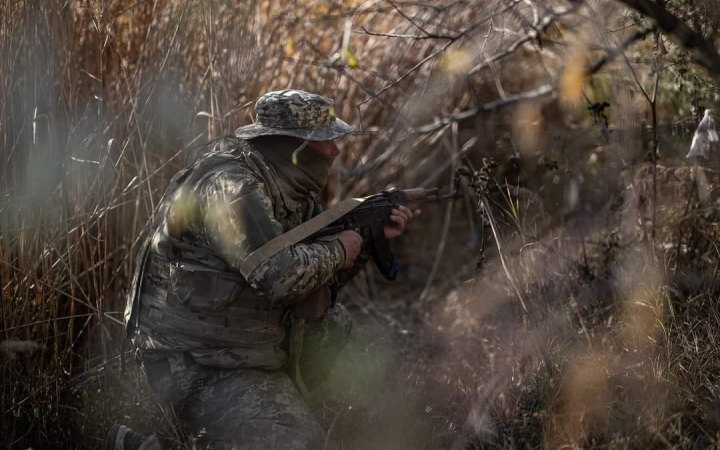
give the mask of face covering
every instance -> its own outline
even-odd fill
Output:
[[[323,155],[313,149],[306,147],[297,151],[303,144],[303,140],[285,136],[264,136],[250,140],[251,145],[260,152],[263,157],[278,175],[278,181],[284,193],[293,200],[298,201],[306,197],[311,191],[318,192],[325,186],[330,168],[333,163],[334,158]],[[293,152],[296,156],[294,165]]]

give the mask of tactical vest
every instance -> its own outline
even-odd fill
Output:
[[[282,367],[287,359],[287,352],[282,348],[287,336],[287,326],[283,320],[286,308],[258,295],[238,272],[230,269],[222,259],[207,249],[174,241],[168,234],[165,222],[169,199],[182,188],[193,189],[209,176],[231,165],[243,164],[241,153],[211,153],[189,168],[175,176],[166,192],[151,236],[147,238],[138,255],[136,269],[125,314],[127,338],[131,338],[136,346],[145,350],[188,352],[200,362],[208,365],[226,367],[251,367],[273,369]]]

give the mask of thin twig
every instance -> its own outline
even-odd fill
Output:
[[[529,32],[515,41],[504,51],[496,54],[486,59],[469,70],[467,75],[473,75],[486,67],[490,64],[507,57],[514,53],[519,47],[525,43],[538,38],[540,34],[551,25],[554,21],[563,16],[567,15],[576,11],[577,7],[572,7],[568,8],[563,8],[555,10],[547,15]]]
[[[483,18],[457,34],[454,38],[442,46],[442,47],[421,60],[412,67],[404,74],[392,82],[386,85],[374,95],[363,100],[359,105],[363,105],[378,97],[401,82],[423,66],[429,61],[435,58],[446,51],[453,43],[468,35],[482,24],[491,20],[495,17],[511,9],[517,5],[520,0],[514,0],[507,6]]]
[[[387,37],[394,38],[407,39],[418,40],[437,39],[444,40],[453,40],[457,39],[457,36],[443,35],[430,34],[420,35],[416,35],[398,34],[392,33],[374,32],[368,30],[363,26],[362,28],[361,26],[362,32],[356,31],[353,33],[359,34],[363,34],[373,36]]]
[[[482,209],[487,218],[491,228],[503,270],[518,298],[525,313],[529,312],[528,311],[526,304],[518,287],[514,276],[507,265],[503,252],[501,241],[494,216],[486,198],[481,198],[480,200]]]
[[[431,270],[428,276],[424,287],[419,297],[420,302],[424,301],[429,291],[438,269],[446,243],[449,232],[452,216],[453,206],[454,202],[450,201],[446,206],[441,235],[436,251]],[[452,168],[450,172],[450,190],[452,190],[455,177],[455,169],[457,165],[459,150],[457,141],[458,131],[457,123],[454,123],[452,130],[451,156]]]
[[[385,86],[373,96],[366,99],[359,103],[359,105],[363,105],[378,97],[407,78],[412,74],[419,69],[429,61],[446,51],[454,41],[454,39],[445,44],[439,49],[427,56],[417,63],[404,74],[392,82]]]
[[[666,9],[662,2],[657,2],[646,0],[618,0],[629,7],[634,9],[644,16],[653,19],[657,24],[658,28],[668,35],[678,45],[689,52],[697,63],[705,67],[709,74],[716,79],[720,79],[720,55],[711,39],[707,39],[691,28],[686,23]]]
[[[335,415],[333,419],[325,436],[324,446],[324,450],[326,450],[329,448],[330,438],[331,434],[333,430],[337,420],[340,414],[336,411],[334,411]]]
[[[641,40],[655,29],[651,27],[637,31],[623,41],[621,45],[607,53],[592,64],[588,69],[589,74],[595,73],[601,69],[606,64],[613,60],[617,57],[622,55],[625,49],[635,42]]]
[[[442,128],[451,123],[461,121],[475,116],[483,112],[493,111],[525,101],[537,99],[551,95],[555,92],[555,87],[551,85],[543,85],[536,89],[511,96],[498,100],[482,104],[469,110],[458,113],[436,120],[434,123],[417,127],[412,131],[422,134],[432,133]]]
[[[410,17],[406,14],[391,0],[386,0],[393,8],[396,11],[405,19],[422,32],[427,36],[431,36],[431,33],[430,33],[423,27],[415,22],[413,18]]]
[[[413,131],[423,134],[435,132],[450,123],[465,120],[484,112],[494,111],[506,107],[511,106],[517,103],[534,100],[553,94],[557,87],[548,84],[527,92],[522,93],[483,104],[471,109],[438,119],[434,123],[416,127]],[[635,42],[641,39],[653,30],[647,29],[639,32],[627,39],[618,47],[609,51],[602,57],[588,67],[587,74],[590,75],[596,73],[606,65],[617,57],[622,55],[627,60],[624,50]],[[649,99],[643,89],[643,94]]]

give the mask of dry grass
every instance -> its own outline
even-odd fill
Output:
[[[234,5],[200,0],[30,2],[5,0],[0,5],[0,285],[2,292],[0,435],[8,448],[96,448],[105,425],[117,421],[160,428],[165,426],[133,374],[119,374],[117,352],[125,291],[139,237],[171,174],[201,152],[205,143],[251,120],[253,101],[263,92],[290,86],[323,93],[337,100],[338,115],[362,130],[348,139],[326,197],[334,199],[394,186],[445,185],[460,156],[497,159],[497,188],[491,197],[508,267],[502,268],[487,225],[470,204],[455,205],[446,228],[444,207],[429,208],[402,248],[406,279],[393,286],[383,285],[368,271],[346,293],[361,322],[357,340],[328,388],[329,398],[317,405],[335,438],[349,448],[597,447],[706,446],[717,443],[717,282],[717,203],[697,202],[688,168],[660,169],[656,213],[652,214],[652,178],[646,165],[638,171],[648,136],[634,128],[649,111],[627,67],[620,63],[589,79],[579,67],[622,42],[623,35],[607,31],[622,25],[621,12],[594,1],[543,29],[539,40],[527,38],[530,23],[564,2],[459,1],[422,3],[358,1],[278,2],[250,0]],[[664,72],[659,105],[664,124],[676,119],[673,110],[688,114],[690,103],[711,100],[715,89],[693,71],[682,80],[672,67]],[[414,128],[465,109],[562,79],[557,97],[491,112],[421,134]],[[616,138],[594,122],[584,103],[608,100],[612,106],[610,127],[626,133]],[[652,43],[642,41],[631,55],[641,84],[651,81]],[[477,241],[487,241],[486,266],[476,271]],[[687,98],[674,93],[676,85],[697,86]],[[663,135],[662,146],[672,156],[677,141]],[[436,236],[448,236],[444,252],[438,252]],[[527,313],[518,306],[518,292],[529,302]],[[684,56],[671,46],[668,61]]]

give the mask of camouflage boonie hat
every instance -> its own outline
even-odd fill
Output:
[[[266,93],[255,103],[256,119],[255,123],[238,128],[234,133],[238,138],[249,139],[261,136],[274,135],[286,135],[308,140],[331,140],[351,132],[354,128],[335,116],[334,103],[331,99],[320,95],[298,90],[283,90]]]

